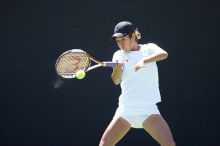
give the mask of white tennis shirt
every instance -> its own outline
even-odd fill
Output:
[[[127,53],[123,50],[119,50],[114,53],[112,61],[116,61],[124,63],[124,67],[121,79],[122,79],[121,84],[120,82],[121,90],[121,94],[119,97],[119,105],[117,111],[117,113],[125,115],[143,115],[147,112],[146,109],[156,104],[156,103],[161,101],[161,98],[159,88],[158,70],[156,62],[147,63],[145,67],[143,67],[136,72],[132,70],[135,64],[137,64],[143,57],[148,56],[159,51],[160,51],[161,48],[155,44],[151,43],[147,43],[149,44],[144,44],[140,47],[139,51],[131,51]]]

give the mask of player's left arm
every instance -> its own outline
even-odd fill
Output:
[[[148,56],[146,56],[137,63],[133,68],[133,70],[136,72],[137,71],[148,63],[153,62],[155,62],[163,60],[167,58],[168,57],[168,53],[167,52],[156,45],[154,44],[152,44],[153,49],[151,50],[154,50],[150,52],[153,52]]]

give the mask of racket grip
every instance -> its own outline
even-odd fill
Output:
[[[112,67],[112,68],[116,66],[118,64],[115,62],[104,62],[106,63],[106,67]]]

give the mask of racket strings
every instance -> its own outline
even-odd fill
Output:
[[[89,67],[90,63],[90,60],[85,53],[81,52],[70,52],[68,53],[67,53],[62,56],[57,64],[57,72],[62,75],[68,76],[72,76],[76,74],[75,73],[79,70],[85,70]]]
[[[77,72],[79,70],[85,70],[89,67],[91,62],[88,56],[84,53],[78,53],[78,58],[79,56],[80,60],[77,66],[78,66]]]

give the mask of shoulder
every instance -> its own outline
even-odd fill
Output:
[[[113,56],[115,57],[116,56],[120,56],[122,54],[122,50],[118,50],[114,52]]]
[[[161,50],[163,49],[156,44],[154,43],[146,43],[148,44],[143,44],[143,47],[140,48],[145,49],[152,51],[150,50]]]
[[[118,50],[113,53],[115,54],[121,54],[122,52],[122,50]]]
[[[122,60],[122,54],[123,54],[122,50],[117,50],[113,55],[112,61],[115,61],[113,62],[117,61]]]
[[[145,44],[139,44],[141,45],[143,49],[152,48],[154,48],[157,47],[155,48],[159,47],[157,44],[153,43],[147,43]]]
[[[141,44],[140,47],[141,45],[141,50],[140,51],[145,55],[150,55],[161,50],[161,49],[157,44],[153,43],[149,43],[145,44]]]

